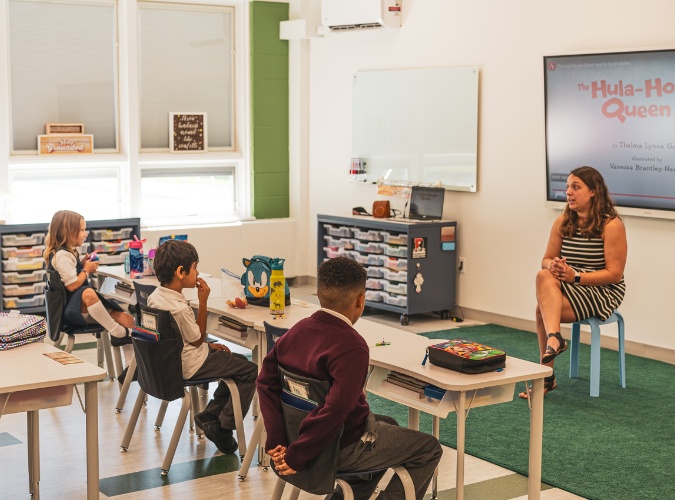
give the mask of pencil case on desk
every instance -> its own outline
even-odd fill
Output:
[[[427,348],[427,353],[429,362],[435,365],[463,373],[470,374],[475,374],[484,373],[501,369],[505,367],[506,354],[505,351],[484,345],[473,341],[461,339],[455,339],[432,345]]]

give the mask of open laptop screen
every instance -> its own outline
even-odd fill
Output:
[[[433,188],[429,187],[413,186],[412,188],[409,215],[409,219],[432,220],[438,220],[442,219],[445,190],[444,188]]]

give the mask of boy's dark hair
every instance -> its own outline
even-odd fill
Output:
[[[198,254],[194,246],[186,241],[180,240],[167,240],[157,248],[154,260],[154,268],[157,278],[161,285],[166,285],[173,279],[175,271],[182,266],[188,274],[193,264],[199,261]]]
[[[336,257],[323,262],[318,268],[317,289],[318,297],[322,307],[330,309],[342,309],[346,307],[359,295],[365,292],[367,276],[365,268],[360,264],[354,260],[346,257]]]

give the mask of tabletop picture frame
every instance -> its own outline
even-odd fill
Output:
[[[170,152],[175,153],[186,153],[207,152],[207,113],[201,112],[171,112],[169,115],[169,132]]]

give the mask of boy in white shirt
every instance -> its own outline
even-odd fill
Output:
[[[195,247],[186,241],[168,240],[158,247],[154,262],[154,269],[161,286],[156,289],[148,298],[148,305],[171,312],[182,334],[184,345],[182,353],[182,369],[184,379],[221,378],[231,378],[235,383],[239,391],[243,416],[247,414],[255,389],[257,367],[243,355],[231,352],[224,344],[206,343],[207,300],[211,290],[205,281],[197,276],[198,255]],[[215,392],[213,398],[202,413],[195,416],[195,421],[209,440],[215,443],[218,449],[225,454],[235,452],[239,446],[233,436],[235,425],[232,403],[229,390],[225,384],[221,382]],[[183,288],[197,287],[199,305],[196,319],[193,311],[182,292]]]

